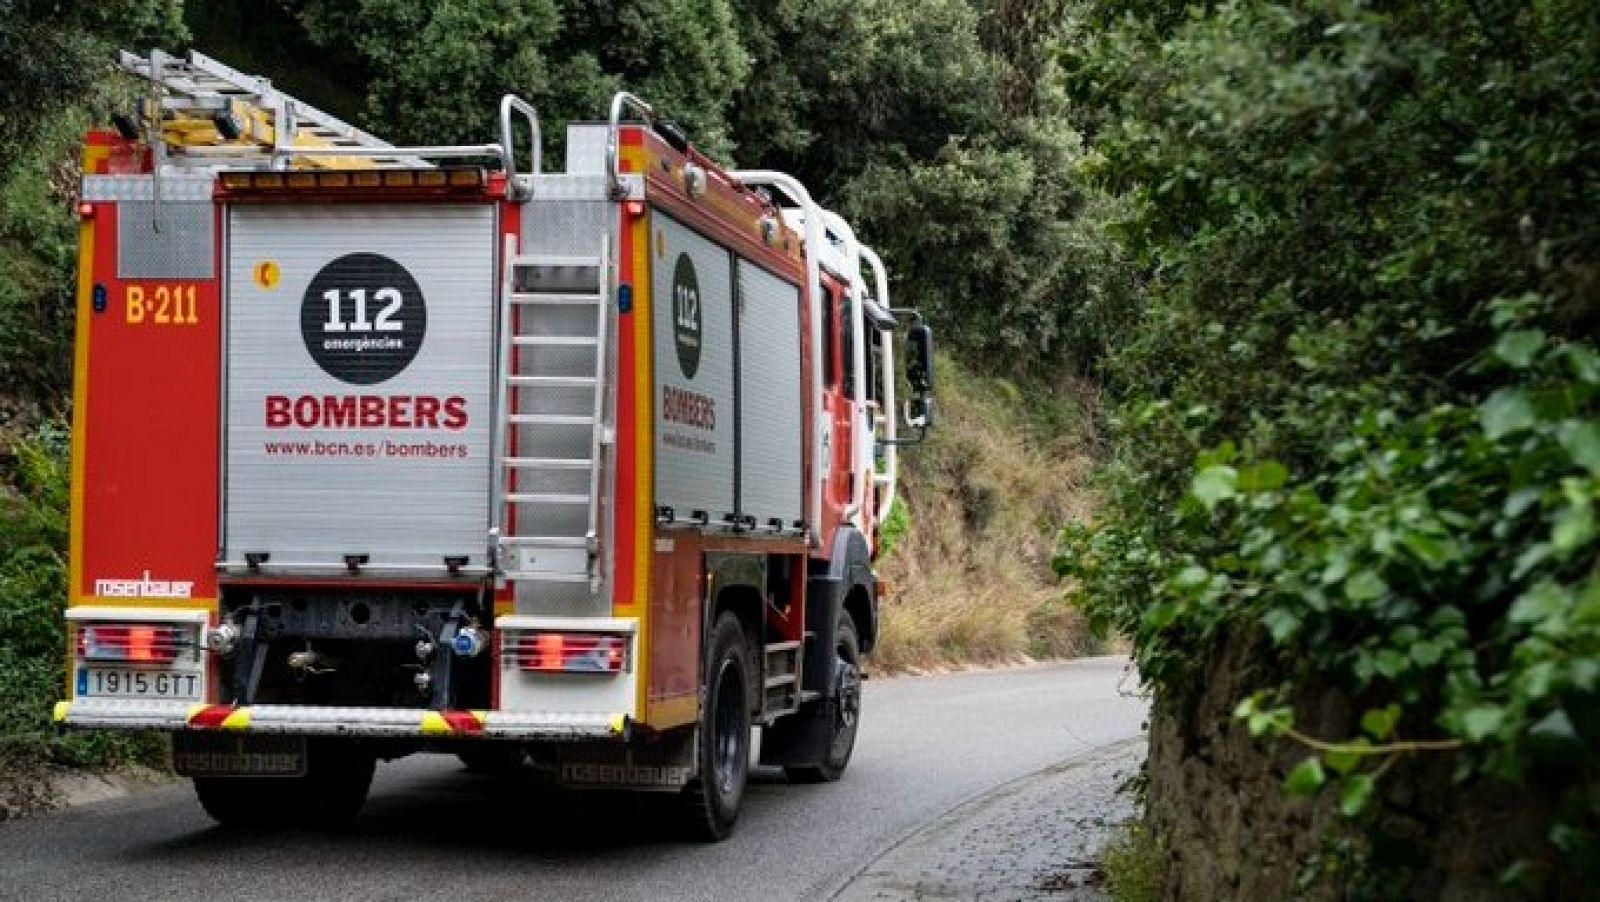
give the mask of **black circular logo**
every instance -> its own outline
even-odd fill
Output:
[[[701,353],[702,325],[698,281],[692,260],[687,253],[680,253],[675,263],[672,285],[672,307],[675,342],[678,361],[686,378],[693,379],[698,369]]]
[[[301,326],[305,347],[316,364],[332,377],[353,385],[374,385],[400,374],[418,354],[426,331],[427,313],[421,290],[409,272],[397,262],[379,254],[363,252],[344,255],[325,265],[309,283],[302,301]]]

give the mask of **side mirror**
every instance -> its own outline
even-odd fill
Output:
[[[908,426],[926,431],[933,426],[933,400],[925,395],[905,401],[905,421]]]
[[[920,396],[926,396],[932,394],[934,378],[933,337],[931,329],[919,320],[908,328],[906,341],[907,351],[907,382],[914,393]]]

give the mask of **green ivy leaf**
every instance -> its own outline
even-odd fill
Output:
[[[1278,490],[1288,481],[1288,471],[1280,462],[1269,460],[1245,468],[1237,473],[1236,488],[1242,492],[1257,492]]]
[[[1389,591],[1388,585],[1376,571],[1368,569],[1359,571],[1350,576],[1344,583],[1344,594],[1350,600],[1360,602],[1373,600],[1383,596]]]
[[[1409,669],[1409,657],[1398,650],[1385,648],[1377,654],[1376,665],[1378,672],[1388,678],[1393,679]]]
[[[1155,604],[1145,612],[1143,619],[1145,626],[1156,631],[1163,630],[1175,620],[1181,612],[1179,605],[1171,602]]]
[[[1375,783],[1373,776],[1369,774],[1356,774],[1345,778],[1341,787],[1339,805],[1339,812],[1346,817],[1355,817],[1365,810],[1372,795]]]
[[[1193,589],[1203,586],[1209,581],[1210,575],[1205,568],[1195,565],[1191,565],[1182,569],[1173,579],[1173,587],[1181,589]]]
[[[1478,407],[1481,428],[1489,438],[1496,440],[1531,427],[1535,421],[1534,408],[1526,395],[1521,389],[1503,388],[1495,392]]]
[[[1402,542],[1418,559],[1432,567],[1438,567],[1450,559],[1450,548],[1445,543],[1418,532],[1409,532],[1404,535]]]
[[[1494,354],[1504,362],[1515,368],[1524,369],[1531,365],[1536,354],[1545,345],[1545,334],[1539,330],[1518,330],[1503,334],[1494,347]]]
[[[1558,517],[1551,533],[1552,545],[1564,558],[1587,544],[1595,536],[1595,521],[1593,509],[1589,504],[1567,506]]]
[[[1530,738],[1546,744],[1582,747],[1582,743],[1571,720],[1564,710],[1556,709],[1548,714],[1529,729]]]
[[[1571,343],[1566,345],[1562,349],[1573,374],[1582,381],[1591,385],[1600,384],[1600,353],[1593,348],[1580,344]]]
[[[1302,623],[1301,618],[1292,612],[1281,608],[1274,608],[1269,610],[1262,615],[1262,620],[1274,642],[1281,644],[1296,634]]]
[[[1462,717],[1462,727],[1467,738],[1474,742],[1481,742],[1500,729],[1506,718],[1506,711],[1502,706],[1484,705],[1467,710]]]
[[[1521,624],[1534,624],[1546,621],[1565,612],[1571,604],[1571,594],[1552,581],[1546,580],[1523,593],[1513,602],[1509,612],[1511,622]]]
[[[1371,709],[1365,712],[1361,719],[1361,728],[1374,739],[1380,742],[1387,740],[1392,734],[1402,714],[1402,708],[1397,704],[1392,704],[1380,709]]]
[[[1308,797],[1316,793],[1326,781],[1326,773],[1320,760],[1314,755],[1303,760],[1291,770],[1284,782],[1284,788],[1290,794],[1304,797]]]
[[[1563,447],[1577,465],[1586,469],[1592,474],[1600,474],[1600,422],[1590,420],[1581,422],[1575,421],[1566,421],[1558,430],[1558,438]]]
[[[1210,465],[1201,470],[1194,476],[1191,487],[1191,493],[1208,511],[1212,511],[1222,501],[1235,497],[1238,474],[1233,467],[1225,465]]]
[[[1521,686],[1521,691],[1529,700],[1538,701],[1549,695],[1556,676],[1556,667],[1553,661],[1539,661],[1526,669],[1521,675],[1519,682]]]
[[[1448,647],[1448,643],[1440,639],[1426,639],[1414,643],[1411,647],[1411,659],[1422,668],[1432,667],[1440,661]]]

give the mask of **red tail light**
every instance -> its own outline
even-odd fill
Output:
[[[90,661],[159,665],[176,660],[182,640],[183,630],[169,626],[137,624],[84,624],[78,628],[77,645],[78,657]]]
[[[502,659],[507,666],[530,672],[559,673],[620,673],[628,668],[629,641],[628,636],[586,632],[513,632],[503,636]]]

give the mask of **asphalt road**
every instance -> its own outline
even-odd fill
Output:
[[[1019,669],[868,681],[855,759],[839,783],[793,787],[777,772],[757,771],[735,837],[716,845],[685,845],[645,820],[624,798],[555,796],[534,791],[524,780],[468,775],[451,757],[420,756],[382,765],[363,816],[345,832],[230,833],[214,827],[182,783],[0,827],[0,898],[33,900],[214,899],[494,899],[813,900],[829,898],[898,842],[961,803],[1008,781],[1140,735],[1146,710],[1122,659],[1107,657]]]

